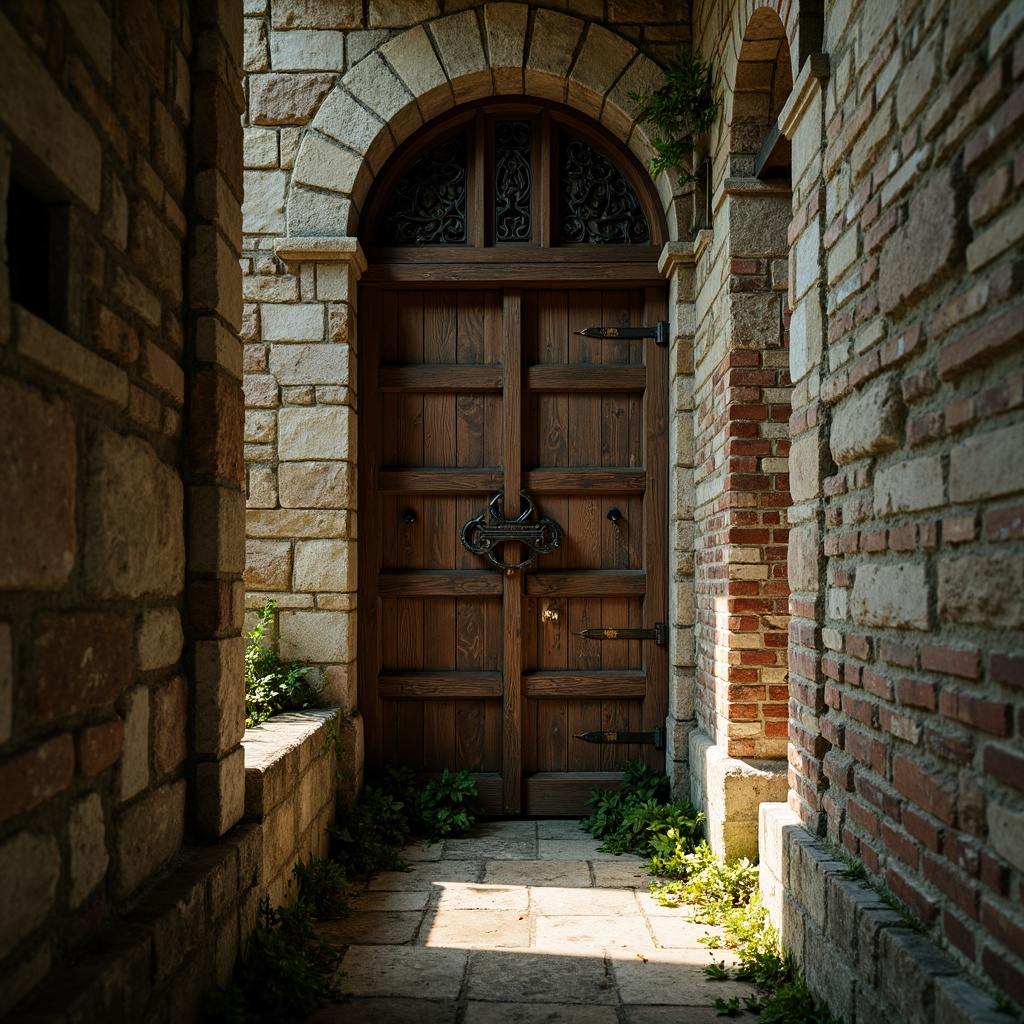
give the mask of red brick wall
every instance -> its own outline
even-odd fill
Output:
[[[1024,1003],[1024,846],[1022,714],[1024,598],[1024,457],[1024,307],[1020,303],[1024,231],[1019,189],[1024,181],[1024,26],[1011,5],[992,3],[865,5],[842,26],[834,12],[825,23],[831,75],[824,88],[822,178],[810,173],[798,190],[791,240],[797,250],[812,231],[820,231],[825,321],[816,386],[803,385],[791,424],[807,484],[800,489],[799,591],[791,600],[791,801],[811,829],[842,845],[892,890],[957,958]]]

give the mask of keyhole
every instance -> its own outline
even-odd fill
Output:
[[[623,517],[620,511],[617,507],[612,507],[607,514],[607,519],[615,525],[617,526]]]

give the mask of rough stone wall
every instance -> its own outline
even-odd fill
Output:
[[[790,564],[791,806],[810,830],[860,858],[870,873],[899,897],[954,960],[1024,1003],[1024,918],[1021,913],[1024,824],[1021,801],[1022,569],[1020,496],[1022,368],[1020,151],[1024,46],[1019,4],[922,2],[835,4],[826,13],[824,46],[828,60],[804,64],[782,119],[794,153],[794,217],[790,225],[793,389]],[[916,1020],[964,1019],[941,1009],[939,997],[923,990]]]
[[[0,1015],[51,972],[72,984],[103,978],[117,1001],[134,984],[145,999],[200,942],[193,934],[149,946],[130,964],[102,954],[125,929],[123,914],[180,854],[190,835],[219,836],[241,817],[244,804],[241,627],[242,518],[240,289],[241,113],[241,14],[207,4],[62,1],[4,5],[0,18],[0,227],[5,246],[0,274],[0,427],[4,505],[0,532]],[[202,978],[222,977],[238,953],[238,917],[231,932],[206,934]],[[100,1008],[93,995],[81,1004],[83,1019],[143,1019],[126,1006]],[[213,916],[234,913],[233,897],[223,895]]]

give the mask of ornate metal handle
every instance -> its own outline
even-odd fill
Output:
[[[526,491],[522,490],[520,494],[525,504],[525,510],[514,520],[506,520],[503,507],[504,495],[501,491],[490,499],[487,512],[467,521],[462,528],[461,538],[464,548],[475,554],[486,555],[494,564],[510,574],[529,565],[537,554],[548,554],[560,545],[563,535],[562,527],[548,517],[543,517],[531,522],[537,513],[533,501]],[[526,557],[517,563],[505,562],[498,554],[501,545],[509,541],[517,541],[528,549]]]

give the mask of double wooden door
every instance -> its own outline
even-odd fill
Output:
[[[365,718],[367,773],[398,762],[428,773],[466,768],[475,773],[489,814],[578,815],[592,787],[614,784],[626,758],[663,765],[663,753],[652,744],[588,742],[584,733],[649,732],[664,725],[667,708],[667,648],[652,639],[589,639],[578,634],[587,629],[651,629],[666,619],[667,529],[667,353],[652,340],[590,339],[573,333],[586,327],[647,326],[665,317],[665,290],[651,287],[469,288],[373,285],[361,289],[360,472],[360,705]],[[504,570],[462,544],[462,529],[500,493],[506,520],[527,509],[522,492],[564,532],[559,546],[516,572]],[[513,564],[530,554],[519,542],[509,541],[498,559]]]

